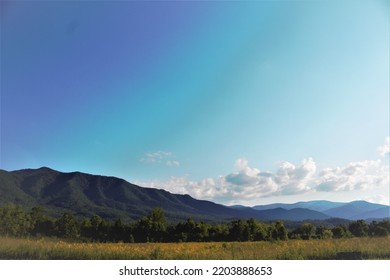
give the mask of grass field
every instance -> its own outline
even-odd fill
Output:
[[[112,243],[73,243],[62,241],[45,239],[35,240],[0,237],[0,259],[72,259],[76,260],[87,259],[101,260],[106,259],[127,259],[132,260],[154,259],[215,260],[232,259],[244,260],[267,259],[271,260],[286,259],[294,260],[311,259],[342,259],[346,258],[361,259],[390,259],[390,237],[374,238],[360,238],[317,240],[293,240],[274,242],[239,242],[219,243],[215,242],[205,243],[152,243],[134,244]]]

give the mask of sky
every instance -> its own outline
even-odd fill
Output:
[[[390,205],[389,160],[390,131],[389,70],[389,33],[390,7],[387,1],[126,1],[92,1],[1,1],[0,71],[1,101],[0,169],[13,170],[46,166],[64,172],[78,171],[123,178],[144,187],[153,187],[229,205],[253,205],[314,200],[351,201],[361,199]]]

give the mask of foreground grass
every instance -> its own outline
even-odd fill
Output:
[[[363,259],[390,259],[390,236],[379,238],[361,238],[318,240],[294,240],[274,242],[239,242],[219,243],[215,242],[205,243],[154,243],[134,244],[112,243],[74,243],[62,241],[41,239],[37,240],[0,237],[0,259],[72,259],[76,260],[87,259],[101,260],[106,259],[135,259],[139,260],[146,259],[161,259],[208,260],[238,259],[242,260],[267,259],[273,260],[282,259],[342,259],[345,255]]]

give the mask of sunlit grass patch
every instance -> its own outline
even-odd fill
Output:
[[[264,241],[254,242],[219,242],[165,243],[86,243],[69,242],[53,239],[23,239],[0,237],[0,259],[72,259],[79,260],[84,259],[97,260],[110,259],[114,260],[125,259],[147,260],[152,259],[173,259],[196,260],[200,259],[221,260],[251,260],[262,259],[266,260],[289,259],[293,260],[318,259],[342,259],[346,258],[367,259],[390,259],[390,237],[337,239],[321,240],[294,240],[271,242]]]

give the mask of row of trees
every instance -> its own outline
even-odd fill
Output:
[[[47,216],[43,208],[35,207],[29,212],[25,212],[21,207],[14,205],[10,205],[0,208],[0,235],[20,237],[35,236],[35,237],[48,236],[84,241],[103,242],[194,242],[217,241],[247,241],[301,239],[319,239],[376,236],[387,236],[390,232],[390,220],[367,223],[363,220],[354,221],[347,225],[340,225],[330,228],[323,226],[316,227],[310,223],[304,223],[292,230],[287,230],[282,221],[266,224],[253,219],[245,220],[236,220],[226,224],[219,224],[213,225],[208,223],[195,221],[191,218],[176,224],[168,224],[161,208],[153,209],[150,214],[133,223],[124,223],[119,219],[114,222],[107,221],[96,215],[88,219],[77,219],[74,215],[67,213],[56,219]]]

